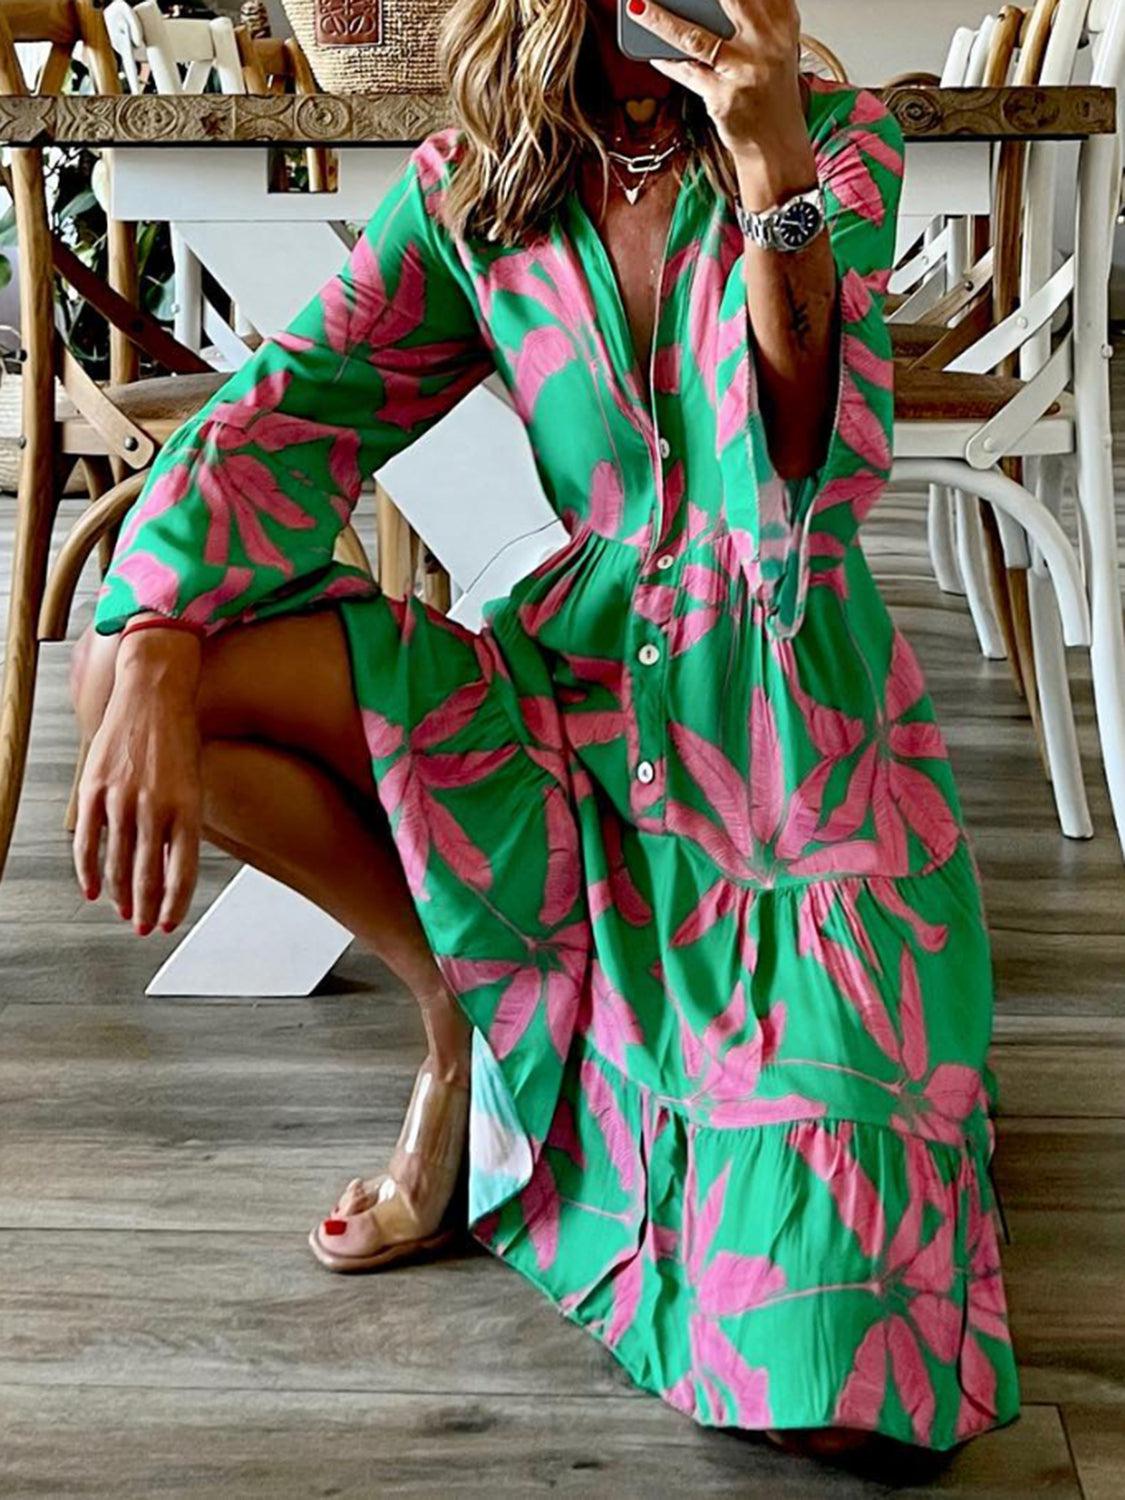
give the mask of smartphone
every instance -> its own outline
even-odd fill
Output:
[[[637,60],[647,60],[653,58],[682,58],[685,54],[639,24],[627,11],[627,0],[618,0],[618,43],[624,55]],[[735,26],[717,0],[660,0],[664,8],[685,19],[701,25],[727,39],[734,34]]]

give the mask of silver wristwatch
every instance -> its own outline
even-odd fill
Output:
[[[748,212],[736,199],[735,214],[741,230],[757,246],[789,252],[799,250],[812,241],[826,224],[826,212],[823,187],[819,183],[814,188],[792,195],[780,203],[758,213]]]

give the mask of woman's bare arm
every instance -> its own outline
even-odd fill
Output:
[[[759,397],[773,465],[783,478],[800,478],[817,470],[826,454],[837,385],[835,320],[837,273],[827,230],[822,230],[808,246],[791,253],[760,247],[746,236],[744,265],[748,310],[754,338]],[[741,200],[748,212],[761,211],[788,196],[817,185],[815,159],[802,116],[775,142],[741,154],[736,161]]]

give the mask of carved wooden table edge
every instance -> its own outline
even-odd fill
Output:
[[[183,96],[146,95],[128,96],[86,95],[0,98],[0,143],[13,146],[72,145],[100,146],[289,145],[359,146],[377,144],[412,145],[450,122],[452,114],[446,93],[411,94],[318,94],[264,97],[211,95]],[[1113,89],[1069,85],[1050,87],[952,88],[901,86],[871,90],[886,101],[909,140],[999,140],[1007,138],[1070,139],[1115,132],[1116,100]]]

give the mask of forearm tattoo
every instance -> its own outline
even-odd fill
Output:
[[[789,311],[789,329],[802,353],[807,352],[807,341],[811,328],[807,301],[797,297],[787,277],[784,281],[785,293]]]

